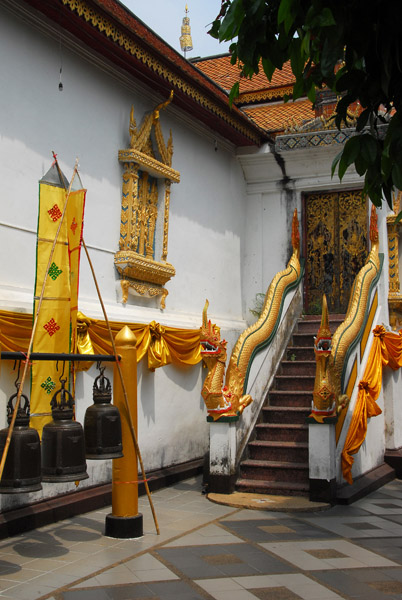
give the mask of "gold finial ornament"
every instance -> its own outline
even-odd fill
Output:
[[[186,15],[183,19],[181,28],[180,45],[186,59],[186,52],[193,49],[191,33],[190,19],[187,15],[189,11],[186,3],[185,10]]]

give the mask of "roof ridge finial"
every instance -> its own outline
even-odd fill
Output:
[[[180,43],[181,49],[184,54],[184,58],[186,58],[186,52],[193,49],[191,33],[190,19],[187,15],[189,11],[187,3],[186,2],[185,9],[185,17],[183,17],[182,25],[181,30]]]

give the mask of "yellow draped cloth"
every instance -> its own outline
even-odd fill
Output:
[[[367,418],[379,415],[382,411],[376,402],[381,389],[383,367],[388,365],[395,370],[402,366],[402,330],[397,334],[387,331],[384,326],[380,325],[373,330],[374,337],[363,378],[359,383],[359,390],[355,408],[349,428],[342,453],[342,471],[344,479],[349,483],[353,483],[351,471],[354,460],[352,456],[358,452],[365,438],[367,430]]]
[[[147,353],[148,367],[153,370],[171,363],[178,365],[194,365],[201,361],[200,329],[185,329],[162,326],[154,321],[148,324],[139,324],[123,322],[111,321],[110,325],[114,336],[127,324],[137,337],[137,361],[140,361]],[[32,314],[9,312],[0,310],[0,342],[3,351],[27,351],[32,328]],[[78,311],[77,328],[77,342],[78,352],[85,354],[112,354],[112,347],[105,321],[89,319]]]

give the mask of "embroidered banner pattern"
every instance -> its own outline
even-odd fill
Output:
[[[76,333],[78,302],[79,267],[85,194],[85,190],[70,192],[67,207],[53,255],[45,287],[44,295],[33,345],[33,352],[54,352],[63,353],[76,352]],[[51,251],[64,209],[66,198],[66,192],[64,188],[51,185],[41,182],[39,192],[39,213],[37,239],[36,274],[34,301],[34,315],[36,314],[37,306],[42,289]],[[60,387],[59,381],[63,371],[63,364],[52,361],[35,361],[32,366],[31,389],[31,425],[41,433],[43,426],[51,420],[50,401],[54,392]],[[69,363],[65,363],[64,377],[69,379]]]

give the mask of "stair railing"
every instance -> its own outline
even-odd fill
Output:
[[[318,419],[314,412],[314,402],[312,413],[309,418],[309,462],[310,500],[332,501],[336,494],[336,482],[340,473],[341,453],[352,416],[354,407],[350,401],[357,383],[362,375],[363,364],[368,352],[367,344],[372,328],[378,305],[378,290],[377,285],[383,265],[383,255],[379,253],[377,214],[373,205],[370,220],[370,232],[371,250],[364,265],[355,278],[345,319],[332,336],[330,355],[327,360],[328,367],[325,371],[329,384],[330,392],[335,400],[335,410],[329,419]],[[321,362],[317,360],[317,370],[313,398],[323,392],[328,393],[320,381],[323,370]],[[320,335],[316,339],[316,346]]]
[[[341,400],[345,395],[350,399],[358,375],[360,363],[364,354],[378,304],[378,296],[377,283],[381,273],[384,257],[379,252],[377,217],[375,207],[372,206],[370,222],[370,233],[371,249],[365,264],[360,270],[355,279],[352,289],[345,319],[335,332],[332,339],[331,364],[336,397],[338,398],[338,421],[336,427],[336,441],[339,441],[346,415],[348,411],[348,404]],[[360,352],[357,352],[359,343],[360,341]]]

